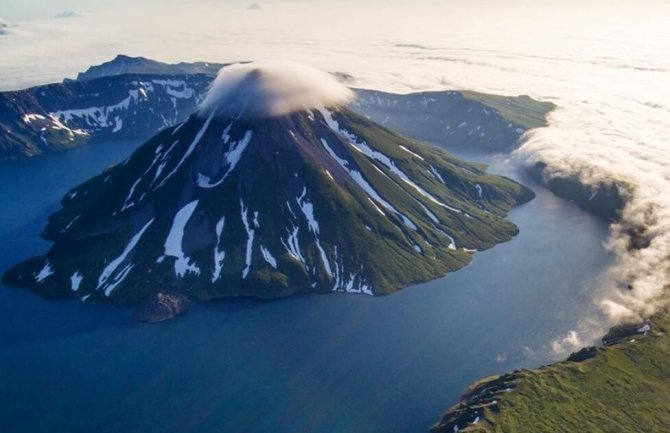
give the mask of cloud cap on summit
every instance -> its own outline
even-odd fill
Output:
[[[225,67],[220,70],[207,95],[199,107],[202,114],[212,113],[238,115],[245,117],[272,117],[284,115],[297,111],[325,106],[334,106],[343,105],[354,99],[354,92],[342,84],[332,75],[317,69],[297,63],[287,62],[256,62],[245,64],[237,64]]]

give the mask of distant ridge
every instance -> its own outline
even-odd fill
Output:
[[[18,91],[0,92],[0,161],[34,156],[42,153],[70,148],[92,141],[115,139],[146,139],[162,129],[184,121],[195,109],[221,65],[207,62],[168,64],[144,58],[119,55],[114,59],[80,74],[78,79]],[[413,138],[431,142],[453,149],[492,152],[511,151],[518,145],[520,137],[528,130],[546,124],[546,115],[556,106],[527,97],[510,97],[455,91],[421,92],[402,95],[366,89],[356,89],[357,100],[349,106],[352,110],[391,129]],[[352,76],[344,73],[332,73],[338,80],[346,84],[352,81]]]
[[[173,64],[161,62],[143,57],[135,57],[124,55],[119,55],[110,61],[91,67],[84,72],[78,74],[77,79],[79,81],[89,80],[104,77],[127,74],[162,74],[173,75],[196,74],[208,74],[214,76],[221,68],[228,64],[201,62],[188,63],[184,62]]]

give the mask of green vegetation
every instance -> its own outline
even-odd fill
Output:
[[[512,97],[486,94],[470,91],[461,91],[462,95],[467,99],[477,101],[494,109],[504,118],[508,121],[528,129],[547,126],[548,124],[546,117],[547,114],[556,108],[556,105],[550,102],[546,102],[538,101],[526,95]]]
[[[263,119],[240,119],[233,124],[217,117],[204,129],[205,119],[194,117],[177,129],[167,129],[136,150],[128,160],[111,168],[70,191],[62,201],[63,208],[51,215],[42,236],[54,243],[47,255],[18,264],[4,275],[5,284],[29,287],[50,298],[85,296],[87,301],[134,305],[155,292],[179,293],[195,300],[243,296],[278,298],[299,292],[362,291],[382,296],[412,284],[438,278],[465,266],[471,259],[473,250],[483,251],[518,234],[518,228],[504,217],[512,207],[534,198],[531,190],[507,178],[486,173],[484,165],[468,163],[438,149],[405,138],[345,108],[332,114],[339,125],[366,143],[367,152],[387,162],[382,164],[352,145],[311,113],[298,112],[286,117]],[[224,131],[232,137],[242,137],[253,130],[253,137],[234,169],[215,186],[198,188],[197,175],[204,173],[216,180],[222,174],[215,161],[223,160],[221,140]],[[192,270],[177,272],[178,255],[165,253],[169,238],[178,239]],[[188,203],[197,203],[185,226],[171,236],[177,213]],[[205,132],[189,157],[188,149],[200,131]],[[125,265],[108,268],[108,264],[120,256]],[[379,195],[382,206],[372,200],[370,190]],[[82,278],[73,291],[72,275]],[[335,152],[347,164],[340,162],[325,149]],[[354,176],[361,176],[367,186],[363,188]],[[221,251],[225,251],[225,259],[217,259]],[[214,230],[224,220],[225,228]],[[38,280],[41,271],[49,275]]]
[[[530,433],[590,432],[594,433],[617,432],[670,432],[670,340],[666,334],[670,328],[670,312],[663,311],[650,320],[651,330],[643,334],[617,336],[612,342],[611,332],[607,337],[609,345],[583,350],[566,361],[534,370],[525,370],[486,380],[472,386],[459,404],[452,408],[433,429],[434,433],[453,432],[456,424],[460,432],[499,433],[507,432]],[[480,422],[471,424],[477,415]]]

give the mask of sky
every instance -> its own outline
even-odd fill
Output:
[[[402,92],[448,89],[465,89],[504,94],[526,94],[556,103],[560,108],[551,115],[549,127],[531,132],[515,156],[521,160],[546,162],[554,173],[579,175],[587,182],[614,182],[626,186],[630,198],[621,224],[613,226],[607,247],[616,253],[617,263],[593,298],[614,321],[652,312],[658,307],[670,270],[670,117],[670,0],[566,0],[562,1],[492,0],[356,1],[314,0],[257,0],[261,10],[249,10],[250,1],[61,0],[0,0],[0,17],[14,23],[0,38],[0,90],[17,89],[36,84],[59,81],[122,53],[145,56],[165,61],[295,61],[329,71],[345,72],[354,76],[354,86]],[[632,225],[644,225],[652,242],[643,250],[629,251],[626,230]],[[587,325],[577,327],[566,341],[577,344],[589,338]],[[54,15],[67,10],[81,11],[80,17],[54,20]],[[629,283],[636,288],[631,292],[624,289]]]
[[[106,0],[0,0],[0,17],[12,21],[20,21],[51,18],[65,11],[95,12],[113,9],[120,9],[134,5],[156,5],[179,2],[181,0],[116,0],[112,1]]]

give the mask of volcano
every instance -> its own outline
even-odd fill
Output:
[[[514,181],[486,173],[483,165],[468,163],[435,148],[405,138],[345,108],[350,94],[327,74],[288,74],[252,64],[222,70],[200,110],[183,123],[160,132],[123,161],[65,194],[61,209],[50,216],[42,237],[54,243],[47,254],[17,264],[2,277],[7,285],[28,287],[49,298],[78,297],[87,302],[133,304],[159,292],[177,293],[195,300],[243,296],[277,298],[300,292],[347,292],[373,295],[388,294],[410,284],[441,277],[466,265],[474,252],[511,239],[519,230],[504,217],[512,206],[532,199],[534,193]]]

